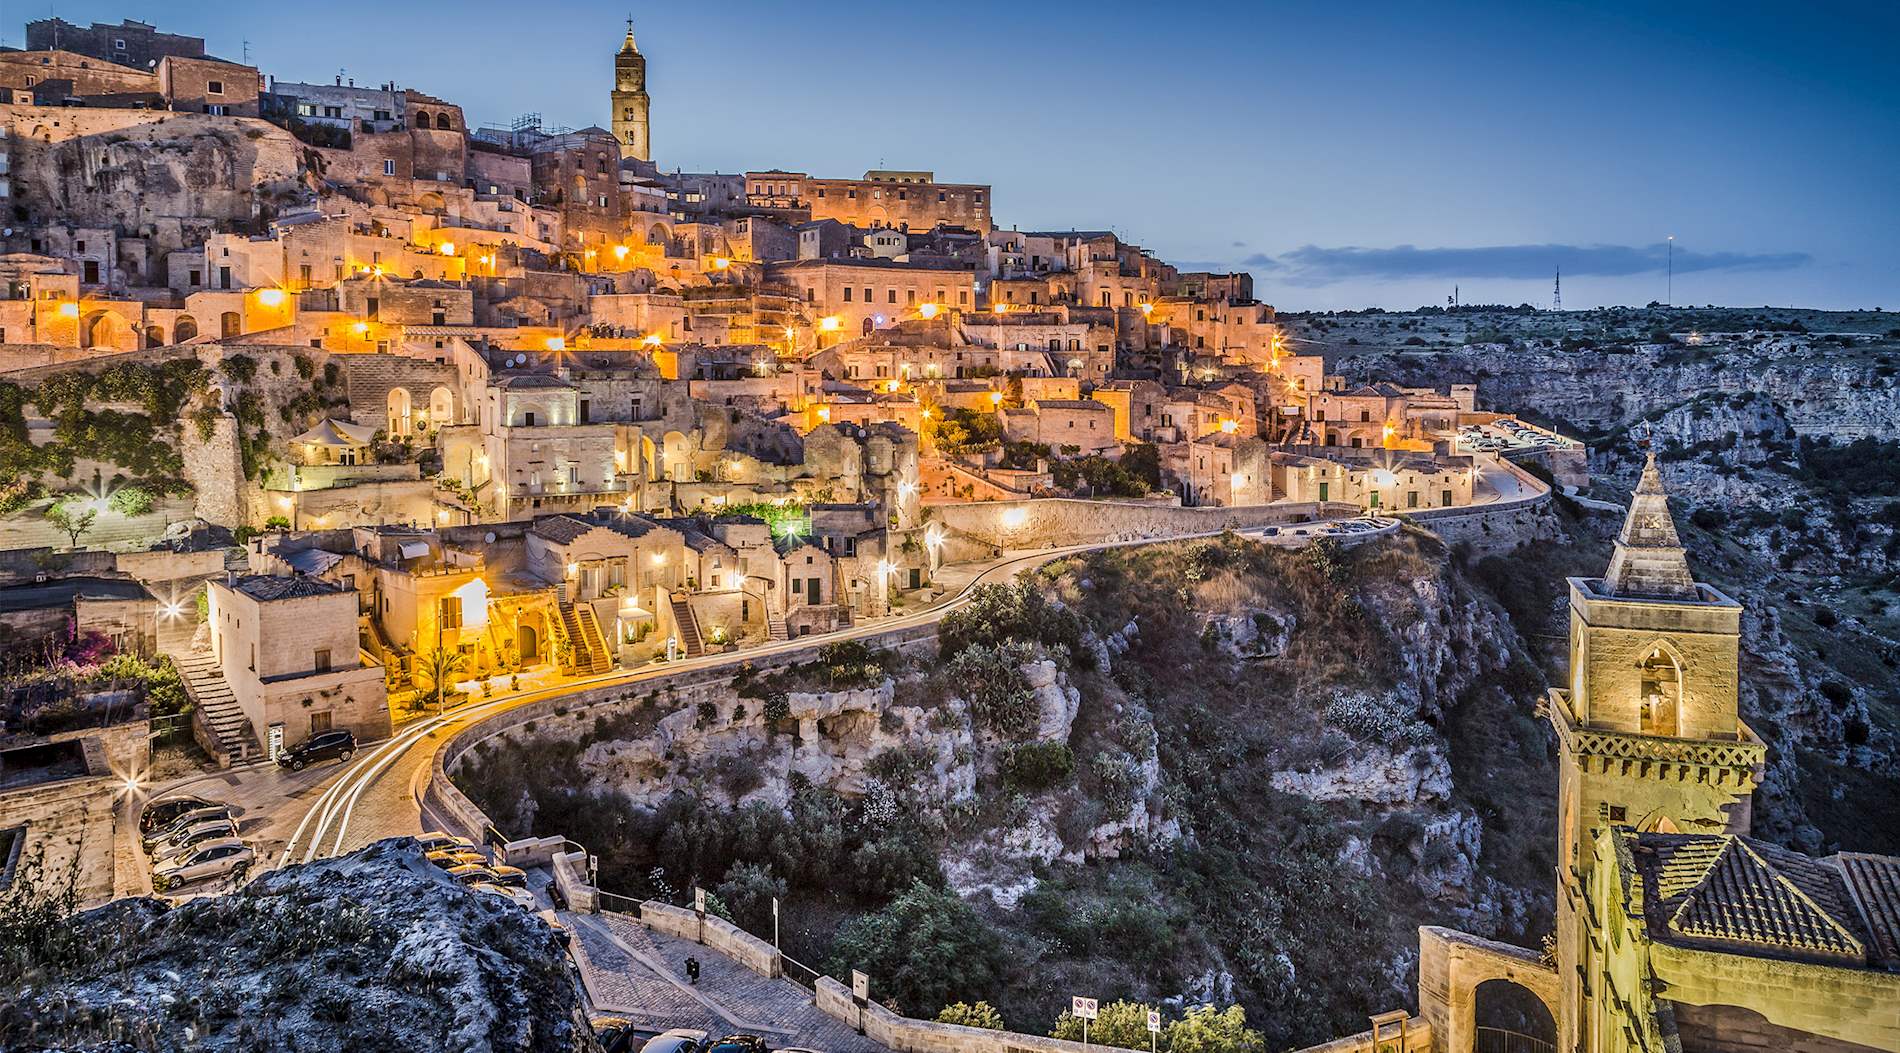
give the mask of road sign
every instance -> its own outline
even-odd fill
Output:
[[[706,903],[706,891],[702,888],[694,887],[694,909],[699,913],[704,914],[707,908]]]
[[[1161,1029],[1161,1015],[1157,1010],[1151,1009],[1147,1011],[1147,1028],[1153,1034],[1158,1034]]]
[[[861,971],[852,970],[852,991],[854,998],[861,1002],[868,1001],[870,981],[868,975]]]
[[[1084,1020],[1095,1020],[1098,1016],[1098,999],[1075,996],[1072,999],[1072,1007],[1071,1012],[1074,1017]]]

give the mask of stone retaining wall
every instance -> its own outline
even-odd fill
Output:
[[[1359,506],[1337,502],[1314,502],[1226,507],[1187,507],[1159,502],[1101,501],[1062,498],[928,505],[929,516],[955,535],[961,535],[996,549],[1030,549],[1050,546],[1126,541],[1302,522],[1332,516],[1347,517],[1364,513]]]

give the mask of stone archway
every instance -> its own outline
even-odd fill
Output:
[[[409,436],[412,431],[412,416],[413,408],[412,397],[407,389],[399,387],[390,388],[387,398],[387,420],[386,431],[391,440]]]
[[[432,390],[430,397],[429,414],[430,427],[437,429],[455,424],[457,420],[455,415],[453,394],[447,386],[439,385]]]
[[[165,345],[165,340],[163,328],[155,323],[145,328],[145,347],[150,348],[161,347]]]
[[[188,315],[178,315],[175,321],[173,335],[174,342],[182,344],[198,336],[198,327],[194,316]]]
[[[1558,985],[1555,967],[1545,962],[1537,952],[1440,927],[1420,927],[1419,998],[1420,1013],[1432,1026],[1432,1046],[1436,1053],[1475,1053],[1478,1036],[1478,987],[1492,981],[1506,981],[1529,992],[1548,1014],[1554,1030],[1558,1016]]]
[[[90,313],[84,319],[80,328],[80,346],[84,348],[111,348],[117,346],[117,340],[124,324],[112,311],[99,310]]]

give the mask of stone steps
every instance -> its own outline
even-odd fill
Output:
[[[178,668],[187,693],[198,711],[198,721],[209,730],[219,749],[232,761],[261,756],[263,752],[252,727],[213,658],[208,652],[168,652]]]

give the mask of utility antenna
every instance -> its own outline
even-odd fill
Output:
[[[1667,258],[1666,305],[1672,307],[1673,303],[1673,243],[1675,239],[1674,235],[1670,235],[1667,240],[1668,250]]]
[[[242,56],[242,60],[245,65],[249,65],[250,61],[249,57],[250,47],[248,39],[244,39],[241,46]]]
[[[1563,311],[1561,295],[1561,270],[1560,265],[1556,270],[1555,282],[1554,286],[1552,306],[1551,308],[1554,313]]]

